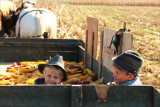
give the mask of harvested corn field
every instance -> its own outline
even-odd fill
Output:
[[[131,0],[58,0],[65,3],[67,2],[68,3],[82,5],[107,5],[112,6],[110,5],[115,6],[160,6],[160,1],[158,0],[133,0],[135,1]]]

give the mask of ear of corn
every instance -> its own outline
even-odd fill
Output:
[[[77,77],[82,76],[82,74],[76,74],[68,76],[68,80],[69,79]]]
[[[26,75],[20,75],[17,81],[19,83],[21,83],[25,76]]]
[[[22,67],[18,70],[21,72],[28,73],[28,72],[32,72],[37,70],[37,68],[32,68],[26,67]]]
[[[90,76],[94,77],[96,75],[88,68],[85,69],[85,70]]]
[[[9,72],[15,72],[17,70],[13,68],[6,70]]]
[[[26,84],[34,84],[35,79],[38,79],[34,77],[35,78],[31,78],[25,81]]]
[[[0,85],[9,85],[10,83],[10,81],[8,80],[2,80],[1,82],[0,80]]]

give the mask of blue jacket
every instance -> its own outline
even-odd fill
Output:
[[[45,84],[45,79],[43,78],[38,78],[34,81],[35,83],[35,85],[41,84]],[[61,82],[59,85],[63,85]]]
[[[34,81],[35,83],[36,84],[45,84],[45,79],[43,78],[38,78]]]
[[[136,77],[135,79],[121,83],[118,84],[120,85],[142,85],[142,84],[139,77]]]

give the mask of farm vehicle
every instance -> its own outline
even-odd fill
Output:
[[[97,22],[97,20],[88,17],[87,23],[87,27],[86,40],[85,44],[82,40],[76,39],[37,39],[15,38],[0,38],[0,72],[1,74],[6,72],[8,66],[13,65],[13,62],[21,62],[26,61],[34,62],[40,60],[46,61],[50,57],[52,57],[58,54],[63,56],[64,61],[69,62],[74,62],[81,63],[83,62],[88,69],[92,70],[93,74],[95,74],[97,79],[101,79],[103,83],[97,84],[91,84],[87,83],[57,85],[25,85],[21,84],[17,85],[0,85],[0,106],[11,106],[15,107],[30,106],[37,107],[35,106],[54,107],[115,107],[137,107],[135,106],[144,107],[160,107],[160,94],[154,87],[149,85],[135,86],[126,86],[110,85],[106,85],[107,82],[113,81],[112,70],[110,66],[111,64],[111,57],[115,52],[120,53],[132,47],[132,36],[126,33],[120,33],[119,35],[123,34],[123,37],[120,36],[120,44],[118,50],[114,50],[110,43],[111,43],[112,37],[116,32],[112,30],[101,28],[101,37],[99,59],[96,58],[97,37],[98,33],[97,23],[96,25],[92,24]]]
[[[99,84],[97,85],[93,84],[65,85],[56,86],[40,85],[4,85],[0,86],[0,106],[15,106],[13,107],[22,106],[46,106],[48,107],[52,106],[59,107],[100,107],[106,106],[111,107],[129,107],[127,106],[134,107],[138,106],[141,107],[160,107],[160,94],[154,87],[145,85],[143,86],[111,86],[105,85],[108,81],[113,81],[112,72],[108,70],[105,66],[102,66],[101,71],[101,76],[103,79],[104,84]],[[65,61],[72,61],[79,62],[84,61],[84,55],[85,51],[84,47],[85,45],[82,40],[52,39],[30,39],[4,38],[0,38],[0,61],[1,71],[4,66],[11,64],[12,62],[29,61],[46,60],[50,56],[52,57],[58,54],[62,55]],[[92,70],[97,76],[99,69],[99,62],[96,58],[92,58]],[[85,56],[86,61],[85,64],[89,69],[91,56],[87,53]]]

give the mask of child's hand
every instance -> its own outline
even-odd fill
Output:
[[[107,85],[116,85],[116,83],[114,82],[108,82]]]

